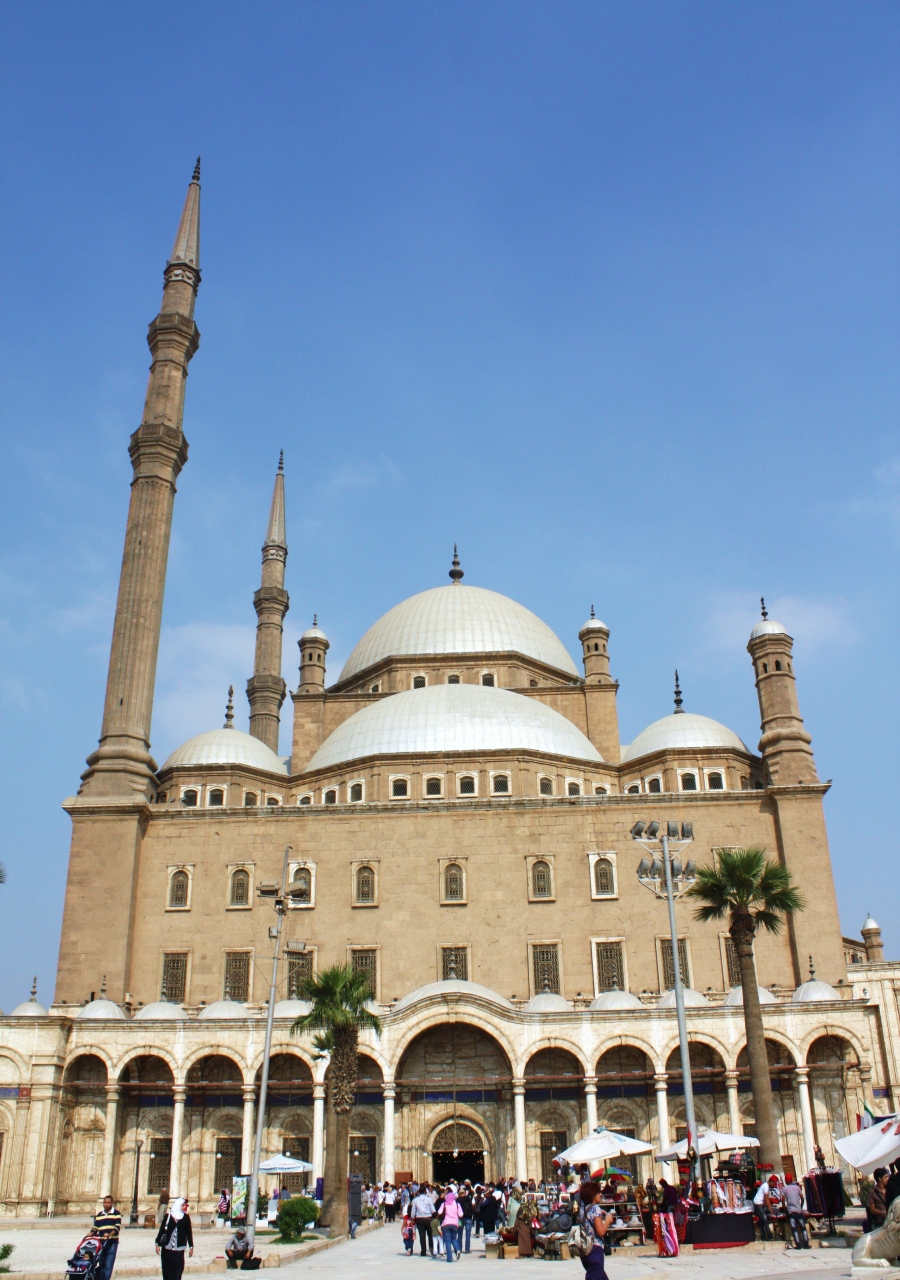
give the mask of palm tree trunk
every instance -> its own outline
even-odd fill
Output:
[[[332,1088],[328,1083],[325,1113],[325,1156],[323,1174],[323,1204],[320,1219],[321,1225],[331,1227],[336,1187],[336,1140]]]
[[[335,1029],[331,1064],[333,1099],[335,1118],[335,1151],[336,1155],[335,1188],[332,1212],[332,1236],[343,1235],[349,1232],[349,1214],[347,1180],[349,1169],[350,1116],[356,1097],[358,1069],[358,1032],[356,1026]]]
[[[733,917],[730,931],[740,967],[744,1017],[754,1114],[759,1142],[759,1158],[761,1163],[771,1165],[776,1173],[782,1174],[782,1163],[775,1114],[753,948],[754,925],[750,916],[746,918]]]
[[[349,1213],[347,1183],[349,1160],[350,1111],[340,1111],[335,1113],[335,1146],[336,1150],[335,1187],[331,1220],[331,1237],[347,1235],[349,1231]]]

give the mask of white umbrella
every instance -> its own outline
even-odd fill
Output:
[[[900,1115],[894,1114],[889,1116],[879,1117],[872,1125],[853,1134],[833,1140],[835,1147],[848,1164],[865,1174],[872,1173],[877,1166],[886,1166],[900,1158]]]
[[[576,1143],[553,1158],[555,1163],[567,1162],[571,1164],[593,1164],[598,1161],[613,1159],[623,1155],[645,1154],[652,1150],[652,1145],[626,1136],[604,1128],[600,1128],[592,1134]]]
[[[725,1133],[701,1127],[698,1132],[698,1138],[695,1149],[700,1156],[706,1156],[721,1151],[730,1151],[738,1149],[746,1149],[759,1146],[759,1140],[754,1137]],[[673,1146],[656,1154],[656,1160],[663,1162],[687,1158],[687,1139],[685,1138]]]
[[[294,1173],[292,1172],[312,1171],[313,1167],[311,1163],[283,1155],[278,1155],[260,1164],[260,1172]]]

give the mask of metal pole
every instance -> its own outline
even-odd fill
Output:
[[[247,1236],[251,1247],[254,1243],[259,1190],[259,1171],[265,1115],[274,1013],[281,930],[284,914],[284,902],[287,886],[287,878],[291,846],[287,846],[284,855],[283,873],[280,897],[276,901],[276,913],[277,917],[274,954],[268,1004],[266,1028],[253,1161],[248,1198],[247,1217]]]
[[[140,1154],[143,1143],[139,1138],[136,1142],[136,1153],[134,1182],[132,1206],[130,1217],[130,1225],[137,1225],[139,1216],[138,1205],[139,1174]]]
[[[697,1150],[697,1135],[684,1001],[684,993],[681,974],[671,868],[667,833],[661,836],[673,961],[674,984],[682,1070],[688,1147]],[[692,1178],[699,1178],[699,1156],[695,1154],[692,1170]]]

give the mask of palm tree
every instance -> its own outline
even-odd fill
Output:
[[[787,868],[774,859],[768,858],[765,847],[750,846],[737,849],[720,848],[713,851],[714,865],[698,868],[695,883],[686,895],[701,901],[694,917],[703,922],[727,919],[740,970],[752,1097],[762,1164],[771,1164],[780,1174],[782,1166],[775,1116],[753,947],[755,934],[761,928],[772,934],[780,933],[784,916],[804,910],[805,902],[792,883]]]
[[[312,1031],[323,1033],[315,1040],[318,1051],[330,1051],[329,1109],[333,1116],[333,1164],[326,1151],[326,1175],[324,1183],[323,1220],[330,1222],[332,1235],[342,1235],[348,1232],[348,1203],[344,1189],[349,1168],[350,1113],[355,1101],[358,1072],[358,1039],[360,1030],[381,1031],[381,1020],[367,1007],[373,996],[367,977],[348,966],[336,965],[300,982],[297,997],[312,1004],[311,1012],[298,1018],[291,1027],[292,1035]]]

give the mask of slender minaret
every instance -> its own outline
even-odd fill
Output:
[[[188,191],[172,254],[165,270],[161,311],[149,327],[148,340],[152,358],[142,423],[131,438],[129,451],[134,471],[111,648],[103,721],[99,746],[88,759],[82,792],[94,795],[153,794],[155,765],[149,750],[154,689],[176,479],[188,456],[188,446],[182,431],[185,387],[189,362],[199,346],[199,332],[192,316],[200,280],[200,163],[198,159]]]
[[[819,783],[811,745],[811,737],[804,727],[798,704],[792,652],[793,640],[781,624],[768,617],[765,602],[761,599],[761,621],[753,628],[747,648],[753,661],[760,710],[762,735],[759,744],[769,780],[776,786]]]
[[[284,588],[285,569],[287,554],[285,522],[283,456],[282,450],[277,471],[266,537],[262,550],[262,568],[261,587],[254,595],[254,606],[258,616],[254,672],[247,685],[247,694],[250,707],[250,732],[277,753],[279,742],[280,712],[286,693],[286,684],[281,674],[282,660],[283,621],[289,607],[289,597]]]

